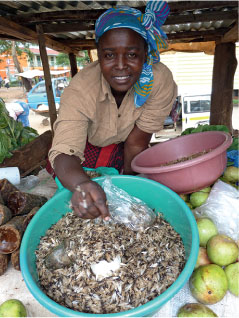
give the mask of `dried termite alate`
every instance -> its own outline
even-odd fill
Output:
[[[155,223],[141,231],[134,231],[121,224],[110,223],[100,219],[92,220],[83,220],[70,211],[46,232],[35,251],[37,271],[41,288],[45,294],[59,304],[80,312],[98,314],[104,314],[115,313],[128,310],[144,304],[161,294],[175,281],[185,266],[185,252],[183,243],[180,236],[166,220],[160,215],[156,217]],[[60,250],[65,258],[72,261],[67,264],[54,267],[49,266],[49,254],[60,246],[64,242],[68,242]],[[95,271],[95,264],[104,265],[108,275],[105,275],[103,265],[101,271]]]

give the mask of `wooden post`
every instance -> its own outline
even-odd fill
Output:
[[[237,65],[237,61],[235,53],[235,43],[230,42],[228,43],[222,43],[216,44],[214,59],[213,73],[212,86],[211,107],[210,124],[215,125],[226,125],[232,133],[232,116],[233,106],[232,101],[234,77]]]
[[[44,34],[42,25],[36,25],[36,29],[38,34],[38,39],[40,54],[42,62],[45,80],[46,89],[48,101],[50,118],[51,126],[52,132],[53,130],[53,125],[57,117],[57,115],[54,97],[52,87],[51,77],[49,64],[48,59],[45,42]]]
[[[71,69],[71,77],[73,78],[77,73],[78,72],[77,63],[76,57],[74,53],[69,53],[69,57]]]

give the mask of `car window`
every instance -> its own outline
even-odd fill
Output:
[[[46,88],[45,83],[40,83],[32,92],[32,93],[37,94],[47,93],[46,92]]]
[[[185,97],[184,102],[184,113],[192,113],[205,112],[209,112],[210,110],[211,102],[210,98],[211,99],[209,95],[200,95],[202,96],[197,96]],[[189,108],[187,111],[187,102],[189,102]]]

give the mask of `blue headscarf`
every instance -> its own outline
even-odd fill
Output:
[[[116,28],[129,28],[140,34],[146,41],[148,45],[148,51],[147,60],[144,64],[140,77],[134,85],[134,101],[136,108],[142,106],[146,101],[151,91],[153,84],[153,76],[152,65],[160,61],[159,48],[167,48],[166,35],[162,30],[161,27],[165,21],[169,13],[169,7],[166,1],[148,1],[146,7],[145,14],[142,14],[139,10],[125,6],[111,8],[101,15],[96,22],[95,28],[96,42],[98,42],[100,37],[108,30]]]

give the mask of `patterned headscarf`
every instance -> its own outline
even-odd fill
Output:
[[[166,1],[148,1],[146,7],[145,14],[142,14],[139,10],[125,6],[111,8],[101,15],[96,22],[95,28],[96,42],[98,42],[100,37],[108,30],[116,28],[129,28],[140,34],[146,41],[148,45],[148,53],[147,60],[144,64],[140,77],[134,85],[134,101],[136,108],[142,106],[146,101],[151,91],[153,84],[153,76],[152,65],[160,61],[159,48],[167,48],[166,35],[162,30],[161,27],[165,21],[169,13],[169,7]]]

